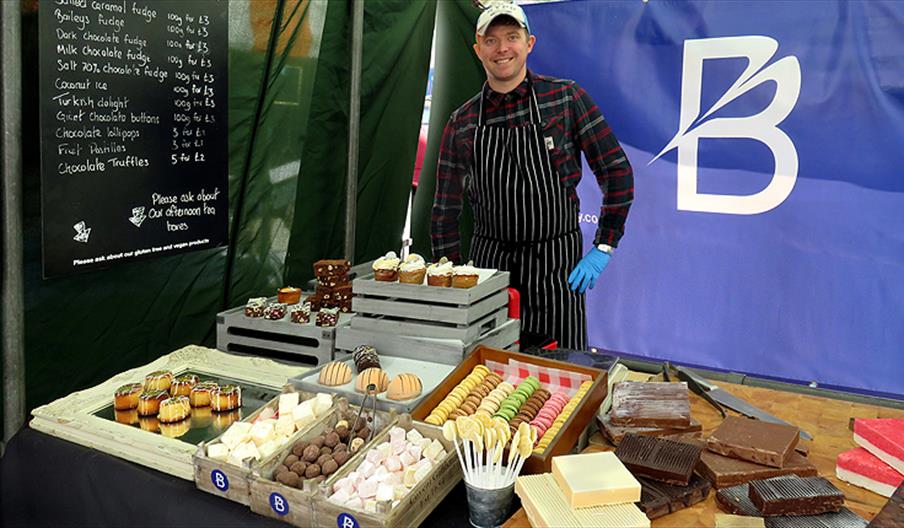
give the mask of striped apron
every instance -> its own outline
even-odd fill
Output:
[[[584,349],[586,341],[586,328],[584,296],[573,292],[568,286],[567,277],[581,259],[582,237],[578,224],[578,204],[570,198],[553,167],[542,130],[542,122],[534,90],[531,84],[530,123],[513,128],[503,125],[484,125],[483,100],[481,95],[478,125],[475,131],[473,156],[474,162],[468,187],[468,194],[474,217],[474,229],[469,256],[477,266],[504,270],[511,272],[511,285],[521,293],[521,316],[522,332],[547,336],[558,341],[560,348]]]

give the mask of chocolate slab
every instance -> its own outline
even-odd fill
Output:
[[[642,427],[620,426],[612,424],[610,415],[606,414],[603,418],[597,418],[597,422],[598,428],[602,435],[608,439],[613,445],[618,446],[624,437],[630,433],[645,436],[650,436],[670,438],[678,440],[685,439],[700,439],[702,432],[702,427],[701,423],[691,417],[690,424],[687,428],[663,427]]]
[[[843,492],[826,479],[822,477],[811,477],[805,478],[796,477],[787,479],[778,479],[753,481],[749,483],[749,496],[751,500],[763,516],[791,516],[816,515],[831,512],[838,512],[843,505],[845,498]]]
[[[899,528],[904,526],[904,483],[896,489],[896,490],[879,512],[869,524],[869,528]]]
[[[750,499],[749,494],[749,485],[746,483],[721,489],[716,492],[716,504],[722,510],[728,513],[736,515],[755,516],[760,516],[760,512]],[[779,476],[767,480],[787,479],[794,478],[790,476]]]
[[[676,486],[643,478],[637,478],[641,485],[641,500],[636,504],[645,514],[648,518],[652,520],[691,506],[705,500],[711,488],[709,481],[695,474],[691,479],[688,486]]]
[[[684,486],[688,484],[700,457],[702,446],[696,445],[660,438],[629,434],[623,440],[615,451],[616,455],[629,471],[637,477],[644,477],[673,485]]]
[[[729,416],[720,425],[707,440],[707,448],[719,454],[773,467],[782,468],[797,445],[799,440],[799,428],[792,426],[770,423],[752,419]]]
[[[867,521],[847,508],[842,508],[841,511],[810,516],[789,516],[765,517],[765,524],[766,528],[863,528],[867,526]],[[899,527],[901,524],[889,525]]]
[[[696,469],[698,473],[710,480],[717,489],[733,486],[755,480],[793,474],[803,477],[816,476],[818,472],[815,466],[805,458],[796,453],[792,453],[786,462],[784,468],[776,468],[727,457],[709,451],[704,449]]]
[[[622,382],[613,385],[611,417],[612,424],[623,426],[689,428],[690,424],[690,406],[686,382],[675,383],[657,382]]]

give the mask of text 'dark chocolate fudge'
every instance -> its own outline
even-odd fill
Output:
[[[781,515],[788,516],[815,515],[823,513],[839,511],[844,502],[844,493],[826,479],[822,477],[810,477],[806,478],[792,477],[791,478],[754,481],[749,483],[749,498],[763,516],[776,516]]]
[[[681,486],[687,486],[698,462],[702,451],[702,446],[689,444],[666,439],[629,434],[622,440],[615,453],[621,462],[636,476],[644,477],[658,481]]]
[[[337,308],[324,308],[317,312],[316,323],[317,326],[326,327],[334,327],[338,323],[339,311]]]
[[[314,262],[313,267],[315,276],[319,278],[324,277],[334,277],[345,276],[347,283],[347,278],[350,268],[350,262],[345,259],[325,259]]]
[[[612,396],[611,424],[622,426],[669,427],[689,428],[690,424],[690,406],[686,382],[675,383],[659,382],[622,382],[614,385]]]
[[[652,520],[691,506],[705,500],[711,488],[709,481],[694,474],[687,486],[677,486],[655,481],[642,477],[637,479],[641,486],[641,499],[637,506]]]
[[[779,468],[783,467],[799,441],[799,428],[787,425],[770,423],[752,419],[731,416],[725,419],[707,440],[707,448],[722,455]]]

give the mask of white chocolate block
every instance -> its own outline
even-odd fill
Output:
[[[276,433],[283,436],[291,436],[295,431],[295,424],[294,419],[291,413],[285,415],[281,415],[277,420],[274,428]]]
[[[311,404],[311,400],[303,402],[294,408],[292,415],[297,429],[300,429],[312,423],[316,418]]]
[[[332,406],[333,400],[332,395],[325,393],[318,393],[313,400],[313,408],[315,416],[321,416],[327,412]]]
[[[629,503],[576,509],[570,507],[552,475],[546,472],[545,474],[521,476],[515,480],[515,492],[519,497],[530,521],[533,526],[565,526],[577,528],[603,527],[612,528],[650,528],[650,521],[636,505]]]
[[[552,475],[565,497],[568,504],[574,508],[581,508],[606,505],[639,502],[641,493],[641,485],[612,452],[601,452],[584,454],[558,456],[552,458]]]

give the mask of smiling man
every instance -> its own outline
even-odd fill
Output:
[[[523,9],[514,3],[496,1],[478,16],[474,49],[486,72],[487,80],[480,92],[453,112],[443,132],[431,226],[433,255],[461,262],[459,224],[463,198],[466,194],[475,216],[470,256],[477,266],[511,271],[511,285],[521,293],[522,334],[526,336],[544,336],[557,340],[561,348],[586,348],[585,290],[594,286],[623,234],[624,225],[633,196],[633,172],[625,154],[590,96],[574,82],[533,74],[525,64],[536,42]],[[604,196],[594,247],[581,259],[582,238],[578,223],[579,206],[576,187],[581,177],[581,150],[594,173]]]

